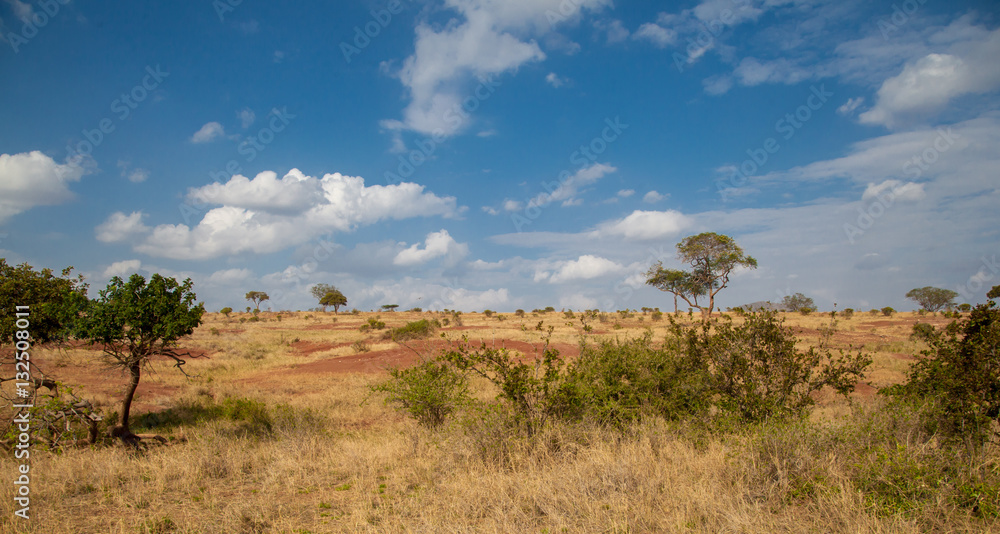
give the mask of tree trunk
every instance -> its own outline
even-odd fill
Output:
[[[678,315],[679,310],[678,309],[678,303],[677,298],[678,298],[676,294],[674,294],[674,305],[675,309],[674,312],[675,316]]]
[[[117,437],[126,442],[133,441],[134,437],[129,427],[130,407],[140,380],[141,372],[141,364],[138,363],[130,365],[129,370],[130,380],[126,390],[126,394],[122,403],[122,409],[119,421],[119,425],[112,430],[112,437]]]

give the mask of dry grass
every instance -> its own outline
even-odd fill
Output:
[[[995,526],[943,503],[915,513],[888,513],[873,506],[852,482],[852,460],[838,455],[837,440],[800,439],[795,429],[717,434],[650,419],[625,434],[585,425],[555,424],[532,438],[501,434],[488,420],[472,415],[439,432],[426,431],[368,396],[368,386],[385,376],[377,373],[291,374],[280,372],[306,363],[355,354],[350,344],[367,338],[373,351],[396,347],[357,330],[372,314],[293,313],[261,314],[263,321],[252,323],[212,315],[184,346],[207,350],[211,357],[191,360],[187,370],[198,377],[188,380],[161,362],[142,381],[151,388],[136,401],[153,410],[219,406],[228,398],[253,399],[265,403],[274,422],[269,432],[235,418],[216,415],[156,429],[180,440],[137,454],[115,447],[32,453],[31,521],[13,518],[12,484],[0,486],[0,532],[71,533],[576,532],[853,532],[990,531]],[[583,334],[590,338],[638,336],[649,326],[659,338],[667,326],[639,313],[630,318],[610,317],[608,323],[588,320],[595,331],[586,334],[580,321],[557,312],[521,318],[462,314],[463,330],[447,327],[442,330],[452,340],[464,334],[476,342],[522,341],[541,346],[546,332],[534,329],[539,320],[554,327],[551,342],[575,345]],[[859,315],[840,321],[834,343],[863,345],[876,356],[872,380],[882,385],[903,380],[908,363],[896,354],[920,350],[908,338],[912,318],[900,313],[887,324],[870,324],[887,318]],[[77,393],[115,409],[117,376],[88,377],[78,373],[93,365],[94,352],[77,350],[47,354],[48,371],[77,386]],[[788,315],[788,325],[802,330],[802,342],[815,344],[829,316]],[[813,419],[834,427],[853,410],[844,401],[823,397]],[[379,313],[390,329],[420,318],[445,314]],[[0,466],[1,480],[14,480],[17,463],[7,454]],[[305,354],[294,349],[295,341],[342,347]],[[801,480],[821,474],[803,498]]]

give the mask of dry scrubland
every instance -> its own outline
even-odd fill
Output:
[[[935,469],[950,452],[924,436],[909,414],[887,411],[873,389],[902,381],[913,355],[923,347],[908,337],[916,320],[942,326],[948,319],[904,313],[889,318],[865,313],[838,320],[834,346],[861,345],[875,358],[867,379],[849,401],[823,393],[808,421],[711,432],[696,423],[674,423],[648,418],[624,432],[584,424],[554,423],[530,438],[510,430],[488,413],[470,411],[452,418],[444,430],[428,431],[371,396],[368,387],[386,378],[383,364],[415,362],[416,352],[358,329],[375,313],[261,313],[261,322],[240,322],[248,314],[210,315],[183,347],[207,356],[189,361],[190,381],[162,361],[144,374],[133,410],[133,429],[168,436],[172,442],[137,453],[115,446],[47,452],[37,447],[32,451],[31,521],[13,518],[12,483],[0,485],[0,531],[50,533],[580,532],[845,532],[994,531],[999,527],[984,509],[959,505],[963,494],[996,491],[975,481],[996,476],[998,451],[990,447],[966,471],[982,475],[977,480]],[[550,342],[572,359],[581,339],[638,337],[650,326],[658,339],[666,333],[665,321],[654,322],[649,314],[589,321],[592,331],[559,312],[501,319],[476,313],[461,314],[461,325],[441,313],[378,313],[390,328],[421,318],[448,318],[452,321],[435,335],[518,348],[529,357],[541,352],[545,332],[535,329],[539,321],[555,327]],[[125,378],[102,368],[97,353],[77,348],[37,351],[42,368],[106,410],[116,410]],[[830,316],[788,314],[786,324],[796,329],[802,347],[816,344]],[[4,453],[0,481],[16,479],[13,455]],[[435,342],[413,342],[413,350],[431,354],[445,342],[434,336]],[[486,383],[473,383],[478,397],[492,398]],[[904,495],[897,502],[877,495]]]

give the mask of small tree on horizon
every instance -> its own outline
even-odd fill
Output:
[[[259,308],[260,304],[264,301],[269,300],[269,296],[266,292],[258,291],[251,291],[245,294],[245,299],[253,302],[255,306],[255,312],[259,312]]]
[[[710,232],[687,237],[677,244],[678,258],[692,267],[690,271],[664,269],[661,261],[653,265],[647,272],[647,284],[680,297],[691,306],[701,310],[704,322],[708,320],[714,308],[714,300],[717,293],[727,286],[731,272],[741,266],[753,269],[757,268],[757,261],[753,257],[747,256],[731,237]],[[708,303],[699,302],[699,297],[707,296]]]
[[[954,305],[953,301],[958,295],[956,291],[929,286],[921,288],[916,288],[909,291],[905,296],[909,299],[913,300],[919,304],[924,309],[931,312],[936,312],[943,308],[951,309]]]
[[[336,314],[337,313],[341,305],[346,305],[348,302],[347,298],[338,289],[334,289],[329,291],[321,298],[319,302],[325,312],[327,306],[333,306]]]
[[[801,293],[796,293],[793,295],[788,295],[783,298],[782,305],[784,307],[789,311],[794,312],[802,311],[804,309],[815,310],[816,308],[813,299]]]

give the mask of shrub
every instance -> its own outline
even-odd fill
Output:
[[[886,306],[888,307],[885,307],[880,310],[883,316],[891,317],[896,311],[891,307]]]
[[[414,307],[409,310],[409,311],[419,313],[423,311],[422,308],[418,307]]]
[[[543,312],[547,313],[551,312],[555,312],[555,308],[551,306],[547,306],[549,307],[544,308]]]
[[[957,306],[958,311],[963,313],[967,313],[971,311],[972,307],[970,304],[966,303],[962,303]]]
[[[359,331],[363,332],[367,332],[373,330],[380,330],[386,328],[386,324],[382,321],[380,321],[378,316],[369,318],[367,323],[360,326]]]
[[[485,311],[484,309],[483,315],[488,318],[492,317],[495,313],[494,311],[487,309]]]
[[[356,340],[351,346],[352,350],[356,353],[365,353],[370,352],[371,348],[369,344],[366,340]]]
[[[807,307],[802,307],[798,309],[799,313],[804,316],[811,314],[814,310],[813,308]]]
[[[435,328],[438,328],[442,325],[436,320],[421,319],[421,320],[410,322],[403,326],[392,329],[384,335],[384,339],[391,339],[397,341],[403,341],[411,339],[427,338],[434,333]]]
[[[651,314],[651,320],[654,321],[658,321],[662,320],[663,314],[662,312],[657,310],[658,311],[653,311]]]
[[[897,397],[930,403],[932,411],[942,433],[952,439],[964,442],[970,454],[981,446],[993,433],[990,425],[1000,422],[1000,362],[996,356],[1000,347],[1000,311],[993,300],[974,308],[967,319],[953,322],[940,331],[928,325],[918,324],[914,326],[914,335],[930,344],[928,349],[923,350],[911,367],[907,382],[888,389],[887,392]]]
[[[429,428],[439,428],[449,415],[469,400],[467,381],[466,376],[446,361],[436,360],[423,362],[419,365],[404,370],[396,369],[389,369],[389,379],[371,387],[371,392],[385,394],[385,404],[393,405],[399,410],[405,412],[420,424]]]
[[[876,316],[879,314],[879,310],[875,309],[872,309],[868,311],[871,316]]]
[[[564,312],[564,317],[568,319],[572,319],[575,318],[574,312],[572,310],[568,310]]]
[[[219,313],[223,314],[226,318],[229,318],[229,316],[232,312],[233,311],[231,307],[225,307],[221,309]]]
[[[515,316],[518,317],[522,317],[525,315],[525,311],[522,309],[517,309],[514,313]]]
[[[853,308],[845,308],[841,313],[842,317],[849,319],[852,317],[855,311]]]
[[[218,328],[212,327],[210,330],[210,334],[214,336],[219,336],[220,334],[220,332]]]

